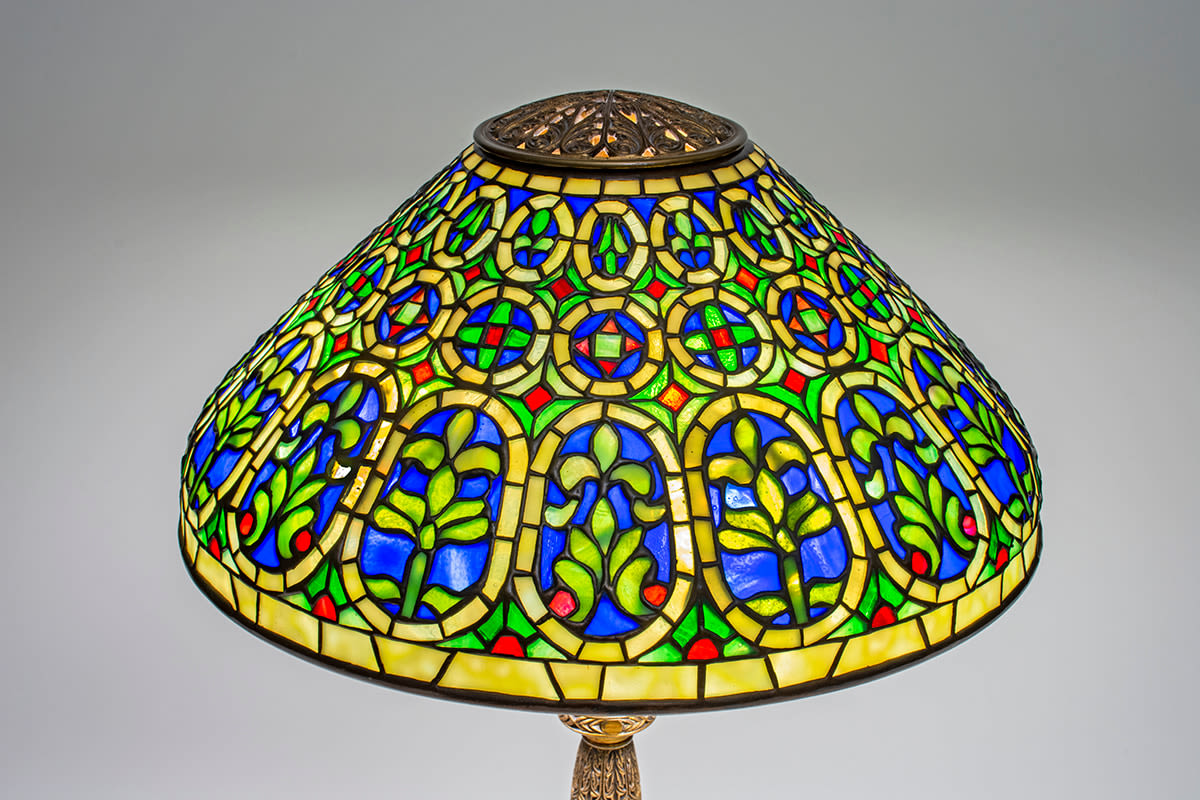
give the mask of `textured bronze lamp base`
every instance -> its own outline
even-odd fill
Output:
[[[582,737],[577,753],[570,796],[571,800],[642,800],[640,777],[632,735],[652,724],[653,716],[628,716],[612,717],[560,715],[560,720],[571,729],[580,733]]]

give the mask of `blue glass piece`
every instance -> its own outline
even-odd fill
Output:
[[[898,538],[894,529],[896,520],[895,514],[887,502],[883,502],[871,507],[880,527],[887,539],[891,550],[899,556],[902,561],[907,554],[907,550]]]
[[[810,619],[814,620],[828,612],[829,608],[828,606],[817,605],[810,607],[809,612]]]
[[[416,428],[415,433],[431,433],[440,436],[444,433],[446,425],[449,419],[457,409],[444,409],[429,416]]]
[[[845,342],[845,334],[844,327],[839,319],[834,318],[830,323],[828,333],[829,349],[836,349],[841,348]]]
[[[499,478],[492,479],[492,485],[487,497],[486,501],[488,505],[489,517],[492,521],[496,521],[498,517],[498,510],[500,507],[500,502],[503,489],[503,481]]]
[[[343,489],[341,485],[329,485],[318,494],[318,511],[314,528],[319,531],[323,532],[326,527]]]
[[[801,494],[807,487],[809,483],[808,477],[804,468],[796,466],[792,466],[779,478],[789,496],[793,496]]]
[[[211,453],[216,442],[215,426],[210,423],[206,428],[204,432],[197,442],[192,455],[192,460],[193,468],[198,471]],[[209,473],[211,476],[211,469]]]
[[[608,319],[608,314],[604,313],[597,313],[591,315],[578,325],[572,333],[572,337],[577,340],[586,338],[603,325]]]
[[[432,584],[441,585],[455,592],[462,592],[479,580],[483,573],[490,547],[490,541],[486,540],[470,544],[445,544],[435,552],[428,580]]]
[[[474,348],[463,348],[461,352],[465,360],[473,366],[478,366],[478,349]]]
[[[765,446],[774,440],[791,436],[790,431],[777,421],[757,412],[751,412],[750,416],[753,420],[760,433],[761,439],[761,444]]]
[[[571,432],[567,437],[560,450],[562,454],[590,453],[590,439],[596,425],[586,425],[578,428]]]
[[[709,503],[713,519],[714,526],[720,526],[722,522],[722,508],[721,491],[719,487],[710,485],[707,487],[709,498]]]
[[[476,174],[471,173],[467,181],[465,192],[467,194],[473,192],[483,185],[486,182]]]
[[[828,579],[840,576],[846,568],[848,561],[848,555],[842,533],[837,527],[832,527],[820,535],[807,538],[801,543],[800,550],[803,573],[806,579],[821,578]]]
[[[716,362],[712,355],[706,352],[694,354],[696,360],[705,366],[714,369],[718,369]]]
[[[783,613],[771,621],[771,624],[777,626],[790,626],[792,623],[792,617],[790,613]]]
[[[547,484],[546,500],[549,504],[556,505],[561,505],[565,501],[566,497],[555,483],[551,481]]]
[[[247,509],[251,507],[253,496],[261,486],[267,483],[274,474],[277,469],[277,464],[273,461],[268,461],[259,471],[255,476],[243,499],[242,508]]]
[[[582,497],[576,512],[570,520],[572,524],[580,526],[585,524],[591,511],[599,495],[599,490],[596,481],[589,480],[584,483]]]
[[[715,191],[699,191],[694,193],[694,195],[709,211],[716,212],[716,202]]]
[[[753,197],[759,197],[759,191],[757,183],[752,179],[748,178],[737,184]]]
[[[319,401],[327,403],[333,403],[337,400],[348,385],[348,381],[343,380],[332,383],[317,395]]]
[[[945,580],[954,578],[964,573],[970,561],[958,553],[951,545],[948,538],[942,541],[941,554],[941,561],[938,572],[938,579]]]
[[[594,637],[614,636],[630,632],[638,627],[637,623],[616,608],[610,599],[606,596],[602,596],[597,604],[592,620],[585,629],[585,634]]]
[[[943,485],[955,495],[956,495],[965,509],[970,507],[969,501],[966,493],[959,481],[950,468],[949,464],[943,460],[937,466],[936,473]]]
[[[622,485],[618,484],[609,487],[606,496],[612,506],[618,531],[628,530],[634,527],[634,523],[630,501],[625,492],[626,488]]]
[[[540,584],[539,588],[544,592],[554,585],[555,577],[553,571],[553,564],[565,548],[566,537],[564,533],[544,525],[541,531],[539,557],[539,570],[538,575]]]
[[[483,497],[487,492],[490,487],[491,482],[487,476],[480,475],[464,478],[460,489],[457,496],[464,499],[474,499]]]
[[[695,311],[688,315],[685,320],[683,327],[683,333],[689,333],[698,332],[704,330],[702,315],[702,311]]]
[[[649,222],[654,207],[658,201],[656,197],[638,197],[630,199],[630,203],[641,217],[643,221]]]
[[[778,553],[771,550],[754,550],[737,553],[724,552],[720,554],[725,579],[731,591],[737,599],[746,600],[764,592],[776,593],[782,591]]]
[[[620,436],[621,442],[621,456],[626,459],[641,462],[649,460],[653,457],[653,450],[642,436],[626,426],[618,424],[614,426]]]
[[[1001,459],[994,459],[980,470],[984,479],[995,495],[1002,502],[1006,503],[1019,492],[1009,476]]]
[[[902,461],[914,471],[923,480],[927,478],[929,470],[926,466],[915,454],[909,447],[898,442],[893,442],[893,452],[897,460]]]
[[[742,487],[732,483],[728,483],[725,488],[724,499],[726,505],[731,509],[755,508],[757,504],[753,491],[747,487]]]
[[[432,609],[425,604],[422,604],[414,615],[416,619],[431,621],[436,619]]]
[[[1002,447],[1008,458],[1017,469],[1018,473],[1025,473],[1028,469],[1028,463],[1025,455],[1012,434],[1007,425],[1004,425],[1001,440]]]
[[[809,483],[814,492],[826,503],[831,502],[828,492],[814,464],[810,464],[808,468],[808,475]]]
[[[573,214],[577,219],[582,217],[586,212],[594,204],[594,198],[582,197],[574,197],[568,196],[563,198],[571,209]]]
[[[667,583],[670,578],[670,567],[672,560],[670,553],[670,541],[668,524],[661,522],[644,533],[643,544],[653,554],[657,567],[656,577],[660,582]]]
[[[640,353],[634,352],[625,357],[620,363],[617,369],[613,370],[611,377],[617,379],[625,378],[633,374],[641,364],[641,358]]]
[[[488,302],[475,309],[469,316],[467,322],[473,324],[481,324],[486,322],[494,309],[494,303]]]
[[[895,400],[885,393],[871,389],[864,389],[859,392],[863,396],[878,410],[881,416],[885,416],[892,413],[897,410],[898,406]]]
[[[894,456],[884,443],[876,444],[874,449],[879,458],[884,475],[887,491],[892,492],[897,492],[899,487],[895,471]]]
[[[600,370],[599,367],[586,356],[579,355],[576,359],[576,366],[589,377],[595,379],[602,379],[605,377]]]
[[[758,357],[759,348],[755,345],[741,347],[741,360],[742,365],[749,365]]]
[[[627,315],[619,311],[614,313],[614,318],[620,329],[640,343],[644,343],[646,338],[644,332],[639,324]]]
[[[391,577],[401,582],[410,557],[416,544],[406,536],[386,534],[369,525],[366,527],[359,560],[364,575],[382,575]]]
[[[956,432],[961,431],[969,426],[969,421],[963,413],[956,407],[947,410],[946,415],[947,420]]]
[[[281,564],[277,544],[277,530],[273,528],[267,531],[251,555],[252,560],[264,567],[278,569]]]
[[[499,430],[495,422],[488,416],[481,412],[476,412],[476,429],[473,436],[469,440],[469,444],[473,444],[485,443],[493,445],[501,445],[503,441]]]
[[[420,496],[425,494],[428,484],[428,477],[414,466],[407,469],[402,470],[399,481],[400,485],[406,492]]]
[[[325,437],[321,440],[320,445],[315,461],[314,472],[321,473],[325,472],[327,466],[333,455],[336,438],[333,434]],[[298,450],[297,455],[303,453],[303,450]]]
[[[736,452],[732,439],[732,422],[726,422],[718,427],[709,438],[705,450],[705,454],[710,457]]]
[[[379,392],[373,387],[368,387],[365,392],[361,407],[357,413],[358,418],[365,422],[373,422],[378,419],[379,411]]]

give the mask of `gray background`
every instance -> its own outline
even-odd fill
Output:
[[[553,718],[418,698],[334,675],[259,642],[225,619],[190,584],[176,549],[177,460],[204,397],[262,329],[321,273],[466,144],[478,120],[529,100],[573,89],[618,86],[665,94],[732,117],[913,284],[985,361],[1022,410],[1042,455],[1046,548],[1040,572],[1022,599],[983,635],[917,668],[848,691],[760,708],[662,719],[638,740],[648,798],[797,797],[1196,797],[1196,598],[1197,222],[1200,6],[1193,2],[831,3],[347,3],[5,2],[0,7],[0,251],[3,555],[0,583],[0,793],[7,797],[565,798],[575,741]]]

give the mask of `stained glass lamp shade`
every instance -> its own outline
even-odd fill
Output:
[[[197,584],[232,618],[279,645],[328,667],[404,688],[462,700],[562,711],[595,743],[617,750],[636,724],[621,716],[746,704],[826,691],[901,667],[962,640],[996,616],[1022,590],[1039,553],[1039,476],[1029,434],[1009,399],[965,345],[885,263],[729,120],[663,98],[603,90],[551,98],[486,121],[467,148],[315,283],[226,375],[204,406],[184,456],[180,544]]]

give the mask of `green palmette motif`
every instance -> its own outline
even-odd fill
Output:
[[[655,709],[806,693],[877,674],[958,640],[989,620],[1014,596],[1037,561],[1040,479],[1028,433],[1008,399],[971,353],[888,266],[761,151],[749,146],[719,163],[654,173],[545,174],[499,163],[471,147],[370,234],[279,319],[213,392],[192,433],[183,463],[181,541],[196,580],[240,621],[321,662],[399,685],[473,699],[572,709]]]

